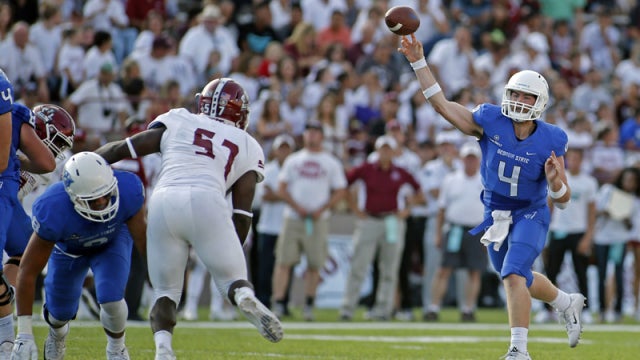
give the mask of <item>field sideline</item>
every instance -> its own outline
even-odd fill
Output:
[[[487,322],[471,324],[455,322],[457,314],[452,310],[447,310],[442,323],[404,322],[333,322],[334,311],[324,310],[319,315],[320,321],[308,323],[295,320],[284,321],[285,337],[281,343],[273,344],[261,338],[258,333],[248,322],[240,320],[229,322],[195,322],[179,321],[175,332],[174,345],[178,359],[387,359],[425,359],[450,360],[499,359],[507,349],[510,334],[503,311],[486,310],[479,312],[479,318],[486,318]],[[529,350],[534,360],[567,360],[638,359],[640,325],[631,324],[609,325],[586,325],[580,345],[575,350],[568,347],[563,324],[533,324],[530,330]],[[67,359],[104,359],[105,338],[98,321],[73,321],[67,343]],[[154,356],[153,338],[147,322],[128,322],[126,342],[132,359],[152,360]],[[40,353],[47,331],[46,324],[38,319],[34,330]]]

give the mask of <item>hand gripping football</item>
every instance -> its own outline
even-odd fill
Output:
[[[418,28],[420,24],[420,20],[416,12],[411,7],[405,6],[395,6],[388,10],[385,15],[385,22],[390,31],[398,35],[408,35],[414,33]]]

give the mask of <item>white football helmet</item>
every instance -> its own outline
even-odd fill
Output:
[[[102,222],[107,222],[111,220],[116,216],[119,205],[119,195],[117,181],[109,164],[102,157],[95,153],[91,152],[81,152],[72,156],[65,164],[63,172],[63,182],[65,189],[74,205],[75,210],[83,217],[91,221]],[[110,195],[110,203],[103,209],[91,209],[91,201]]]
[[[549,97],[549,87],[544,77],[540,74],[534,71],[528,70],[524,70],[513,75],[506,84],[501,105],[502,114],[510,118],[514,121],[519,122],[534,120],[540,118],[547,105]],[[511,91],[517,91],[535,95],[537,97],[535,103],[531,105],[517,101],[511,100]]]

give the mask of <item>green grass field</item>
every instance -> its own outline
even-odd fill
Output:
[[[411,322],[375,322],[365,321],[337,322],[337,310],[317,310],[317,322],[301,322],[298,315],[284,321],[285,339],[276,345],[264,340],[250,324],[242,319],[231,322],[195,322],[179,321],[172,344],[179,360],[212,359],[425,359],[431,360],[498,359],[507,351],[509,336],[505,310],[482,310],[477,314],[478,322],[474,324],[459,323],[457,311],[448,308],[441,315],[441,321],[437,323]],[[573,349],[568,347],[563,324],[532,325],[529,334],[529,352],[534,360],[602,360],[606,359],[621,360],[640,358],[640,326],[629,320],[621,325],[585,325],[580,345]],[[106,340],[98,321],[73,321],[67,341],[67,359],[105,359]],[[128,324],[126,340],[131,359],[154,359],[154,345],[151,331],[147,322],[132,322]],[[35,334],[40,352],[47,332],[46,324],[38,321],[35,327]],[[206,319],[206,310],[201,309],[200,319]],[[362,319],[359,312],[355,319]]]

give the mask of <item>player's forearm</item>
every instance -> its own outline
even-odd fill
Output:
[[[112,164],[123,159],[131,156],[130,152],[126,143],[125,140],[121,140],[109,143],[108,143],[95,150],[96,153],[105,159],[108,163]]]
[[[251,225],[252,221],[252,217],[247,216],[240,214],[234,213],[232,218],[234,225],[237,234],[241,244],[243,245],[248,235]]]

